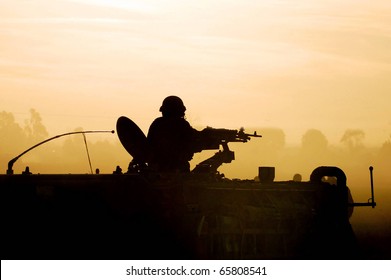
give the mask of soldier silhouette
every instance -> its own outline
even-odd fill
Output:
[[[165,172],[190,172],[190,166],[189,162],[192,158],[195,152],[201,151],[201,149],[197,147],[197,139],[201,134],[201,132],[193,128],[185,118],[186,107],[180,97],[174,96],[169,96],[164,99],[160,109],[162,116],[154,120],[149,129],[147,137],[147,141],[149,150],[149,166],[156,171]]]

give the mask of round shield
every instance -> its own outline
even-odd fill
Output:
[[[145,135],[142,131],[133,121],[126,117],[122,116],[117,120],[116,128],[118,136],[121,143],[128,153],[132,156],[135,161],[143,162],[147,162],[147,139]]]

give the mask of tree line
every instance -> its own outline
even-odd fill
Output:
[[[237,155],[233,163],[222,167],[223,171],[237,177],[248,178],[259,165],[276,165],[284,175],[288,176],[293,172],[292,168],[296,166],[298,172],[307,172],[316,165],[339,164],[349,168],[360,163],[366,164],[372,162],[377,163],[383,168],[391,163],[391,136],[377,147],[369,148],[364,145],[365,131],[358,129],[347,129],[340,139],[341,145],[337,147],[329,144],[326,136],[318,129],[309,129],[303,134],[300,145],[296,147],[287,147],[284,130],[277,128],[256,128],[263,136],[260,141],[253,140],[246,144],[238,143],[232,143],[233,149]],[[22,169],[28,164],[33,172],[48,173],[89,173],[90,169],[86,159],[86,150],[82,134],[66,137],[63,141],[54,141],[44,145],[38,150],[25,155],[15,167],[15,169]],[[0,173],[5,172],[8,161],[29,147],[48,138],[49,134],[40,115],[35,109],[31,109],[28,117],[23,124],[18,124],[12,112],[0,111],[0,164],[4,171],[0,169]],[[126,169],[131,157],[126,153],[116,136],[109,140],[87,141],[94,169],[98,168],[103,172],[108,173],[114,170],[117,165],[121,165],[122,169]],[[209,151],[195,155],[191,165],[196,165],[205,155],[216,151]],[[82,131],[82,128],[75,128],[75,131]]]

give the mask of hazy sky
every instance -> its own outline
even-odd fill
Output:
[[[20,123],[27,118],[31,107],[37,110],[51,135],[70,131],[77,127],[88,129],[114,129],[117,118],[122,115],[132,118],[145,132],[154,118],[160,115],[158,110],[164,97],[174,94],[182,97],[187,108],[187,117],[192,124],[199,127],[207,126],[232,128],[247,127],[277,127],[285,130],[287,143],[298,142],[307,129],[316,128],[322,131],[331,143],[338,143],[346,129],[363,129],[366,134],[365,143],[380,145],[391,135],[391,0],[246,0],[236,1],[199,0],[195,1],[129,0],[75,0],[71,1],[47,0],[0,0],[0,111],[12,112]]]

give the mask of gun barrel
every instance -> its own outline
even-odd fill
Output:
[[[241,140],[239,141],[246,142],[252,138],[250,137],[262,137],[262,135],[258,135],[256,131],[255,130],[253,134],[244,133],[243,129],[242,131],[241,129],[237,135],[237,137]]]
[[[255,130],[253,134],[247,134],[248,136],[253,137],[262,137],[262,135],[258,135],[256,131]]]

